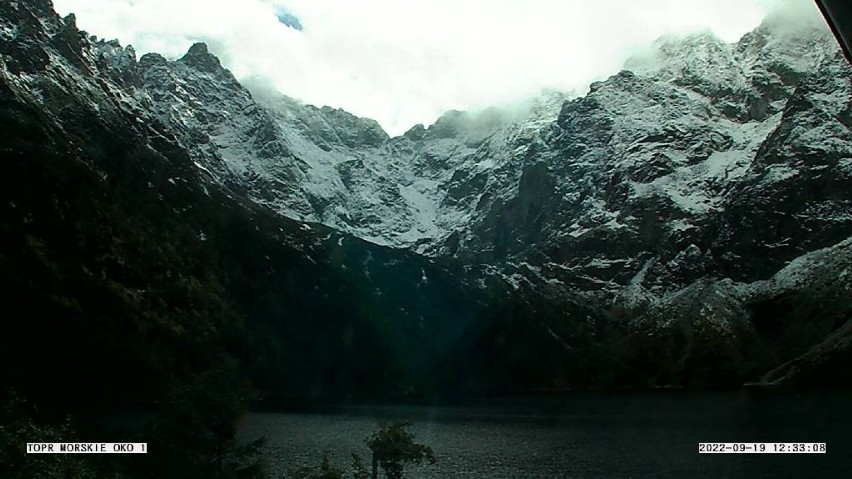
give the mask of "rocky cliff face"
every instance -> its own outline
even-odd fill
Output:
[[[436,362],[477,315],[476,291],[462,280],[461,274],[414,253],[379,246],[322,225],[290,219],[262,205],[263,188],[291,186],[271,173],[300,171],[298,161],[289,157],[275,122],[201,44],[175,63],[151,54],[136,61],[132,50],[79,33],[71,18],[59,18],[46,2],[27,1],[0,4],[0,109],[2,174],[0,198],[0,297],[8,313],[0,327],[3,384],[22,390],[42,407],[144,408],[161,399],[172,382],[190,381],[211,368],[221,371],[236,357],[243,365],[243,373],[265,389],[310,396],[396,396],[436,390],[432,374]],[[105,366],[96,374],[68,358],[94,361]],[[352,119],[344,112],[319,112]],[[191,75],[194,83],[185,83],[181,75]]]
[[[200,237],[209,238],[214,227],[187,212],[221,207],[244,213],[265,239],[284,244],[286,256],[299,265],[269,264],[273,271],[304,279],[292,293],[317,299],[298,303],[309,314],[309,304],[333,315],[320,298],[343,297],[366,300],[358,328],[384,330],[395,354],[413,348],[421,357],[407,364],[423,384],[447,381],[460,388],[562,387],[580,384],[725,384],[759,380],[784,381],[847,357],[851,283],[848,239],[852,236],[852,131],[852,72],[827,30],[770,19],[733,45],[706,34],[661,38],[649,53],[628,61],[624,70],[592,86],[583,97],[547,91],[526,105],[473,112],[449,112],[428,128],[420,124],[392,139],[375,122],[327,107],[318,108],[264,89],[243,87],[204,44],[196,44],[179,60],[148,53],[137,60],[132,48],[94,38],[76,29],[74,17],[58,18],[47,1],[9,1],[0,6],[0,72],[9,112],[26,107],[34,116],[8,115],[9,127],[25,131],[28,121],[49,132],[44,136],[98,177],[106,193],[130,183],[145,193],[134,201],[155,201],[166,215],[190,215]],[[159,159],[135,163],[115,151],[149,151]],[[348,351],[345,338],[327,343],[318,332],[316,344]],[[116,149],[98,153],[107,131]],[[3,154],[21,154],[20,145],[9,140]]]
[[[628,339],[619,338],[609,345],[628,359],[622,382],[636,377],[635,367],[651,371],[653,383],[701,383],[700,377],[750,377],[770,363],[803,353],[813,343],[851,318],[847,301],[827,300],[839,291],[852,291],[842,259],[832,267],[811,269],[803,255],[823,247],[842,255],[851,230],[848,158],[852,144],[847,118],[851,102],[852,71],[832,39],[819,29],[791,27],[767,22],[731,46],[709,35],[659,41],[653,54],[627,62],[629,69],[591,87],[588,95],[565,103],[554,128],[547,130],[521,167],[512,194],[487,206],[474,220],[456,252],[463,260],[505,265],[498,274],[537,307],[575,296],[574,306],[554,315],[537,314],[559,338],[572,337],[590,316],[577,310],[577,304],[595,304],[604,310],[592,316],[595,334],[617,338],[622,332],[607,330],[613,324],[626,325]],[[815,280],[796,284],[795,294],[775,280],[800,267]]]

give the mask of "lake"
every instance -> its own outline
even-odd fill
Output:
[[[791,393],[760,390],[744,390],[731,392],[703,392],[662,391],[624,394],[570,394],[559,396],[474,401],[450,406],[393,406],[341,405],[297,412],[247,414],[241,422],[240,439],[247,440],[265,436],[268,440],[268,460],[278,475],[293,467],[319,464],[323,451],[328,451],[333,462],[348,467],[351,452],[358,452],[369,464],[369,453],[363,439],[376,429],[379,421],[404,420],[412,422],[417,441],[433,447],[438,463],[405,469],[411,479],[450,478],[528,479],[589,478],[852,478],[852,392]],[[698,454],[698,442],[827,442],[827,454]]]

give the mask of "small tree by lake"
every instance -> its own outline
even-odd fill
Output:
[[[399,479],[403,478],[404,465],[409,464],[419,464],[426,460],[432,465],[436,460],[433,452],[430,447],[414,442],[414,435],[409,429],[412,423],[404,422],[397,422],[381,426],[380,430],[367,438],[366,443],[372,453],[372,479],[378,479],[378,469],[380,465],[388,479]]]
[[[430,463],[435,463],[435,457],[431,448],[415,442],[413,433],[408,429],[412,424],[405,422],[398,422],[387,425],[380,425],[380,430],[367,437],[365,441],[372,453],[372,472],[367,468],[359,455],[353,452],[351,456],[352,460],[348,474],[341,468],[331,463],[328,452],[324,452],[320,467],[300,467],[287,471],[284,475],[284,479],[378,479],[378,472],[379,466],[384,471],[386,479],[403,479],[405,464],[419,464],[426,460]]]

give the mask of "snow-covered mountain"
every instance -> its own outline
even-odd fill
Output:
[[[565,96],[557,92],[547,92],[529,104],[503,109],[493,108],[477,113],[449,112],[428,128],[418,125],[400,137],[390,138],[375,121],[354,116],[342,110],[306,105],[282,95],[255,87],[254,95],[236,81],[203,44],[195,44],[183,58],[171,62],[150,53],[125,70],[127,75],[138,79],[133,88],[144,97],[145,107],[177,134],[182,145],[190,149],[198,166],[211,174],[211,180],[222,185],[239,184],[249,189],[253,200],[293,219],[322,223],[378,244],[424,251],[471,222],[477,204],[459,199],[471,186],[465,175],[486,174],[512,160],[513,154],[504,153],[515,142],[521,144],[537,130],[553,123]]]
[[[317,108],[275,93],[243,88],[201,43],[176,62],[147,54],[124,75],[136,76],[148,109],[175,132],[215,183],[247,186],[253,200],[293,219],[320,223],[381,245],[410,249],[427,255],[490,263],[536,256],[546,269],[581,268],[597,280],[624,285],[649,263],[645,282],[660,293],[739,263],[749,239],[721,224],[743,224],[736,212],[754,212],[755,221],[769,221],[739,190],[770,181],[761,160],[777,138],[779,125],[807,121],[783,116],[801,81],[838,81],[849,74],[828,31],[814,26],[796,28],[767,21],[736,44],[726,44],[709,33],[659,39],[652,53],[628,61],[623,72],[591,86],[587,95],[566,102],[567,95],[548,91],[521,108],[494,108],[477,113],[449,112],[428,128],[418,125],[400,137],[389,138],[375,122],[327,107]],[[766,277],[798,254],[843,239],[841,233],[823,241],[813,236],[787,254],[759,254],[772,264],[741,277]],[[832,209],[836,231],[849,232],[846,206],[834,203],[809,206]],[[842,81],[821,108],[838,109],[846,96]],[[772,178],[782,178],[786,163],[770,167]],[[782,243],[788,236],[769,241],[772,233],[760,231],[769,246]],[[829,133],[829,138],[848,142],[843,130]],[[651,254],[651,247],[668,251]],[[717,247],[726,241],[740,244]],[[740,247],[738,255],[726,250]]]
[[[852,284],[849,244],[852,230],[852,71],[825,26],[795,24],[772,17],[734,44],[726,43],[708,33],[664,37],[610,78],[593,84],[584,96],[548,91],[522,105],[496,107],[476,112],[447,112],[431,126],[418,125],[391,139],[376,122],[328,107],[317,108],[256,85],[246,89],[201,42],[175,61],[150,53],[137,60],[134,49],[78,31],[74,17],[58,18],[47,0],[5,2],[0,8],[0,77],[11,98],[41,112],[44,120],[85,146],[98,142],[86,133],[98,123],[170,160],[165,184],[145,179],[153,194],[165,202],[170,188],[200,188],[209,198],[225,197],[281,218],[280,240],[302,252],[307,263],[333,262],[336,274],[356,264],[342,256],[358,256],[358,281],[371,284],[370,295],[417,295],[438,277],[476,291],[448,299],[446,287],[429,298],[468,318],[483,304],[486,314],[454,328],[454,313],[424,315],[440,325],[430,330],[422,313],[432,303],[420,301],[382,310],[415,321],[389,329],[428,331],[399,341],[434,341],[421,349],[452,358],[472,357],[467,379],[481,388],[494,387],[470,379],[493,367],[493,357],[512,358],[502,371],[530,370],[530,386],[623,381],[632,374],[639,383],[666,384],[755,380],[772,370],[767,381],[796,380],[794,371],[819,370],[819,361],[847,357]],[[405,271],[408,289],[393,290],[392,272]],[[109,182],[117,173],[92,160],[90,167]],[[454,333],[438,341],[439,331]]]

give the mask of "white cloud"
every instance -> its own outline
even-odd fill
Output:
[[[759,24],[770,8],[780,3],[814,9],[810,0],[432,0],[53,0],[59,13],[76,12],[79,26],[101,37],[116,38],[143,53],[155,51],[169,57],[179,57],[194,41],[205,41],[238,78],[255,77],[267,79],[284,94],[318,105],[340,107],[359,115],[374,118],[391,134],[399,134],[416,123],[429,123],[448,109],[469,109],[521,99],[546,88],[584,90],[590,82],[616,72],[628,55],[649,44],[662,33],[710,29],[725,40],[734,41]],[[299,18],[305,29],[301,32],[280,23],[275,15],[282,7]]]

